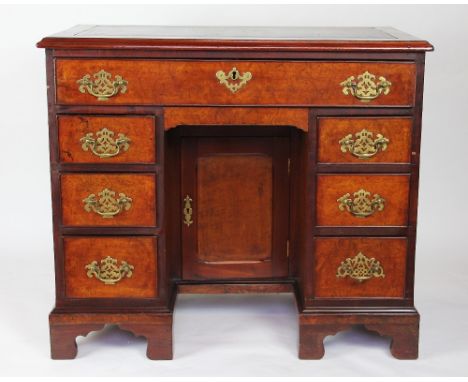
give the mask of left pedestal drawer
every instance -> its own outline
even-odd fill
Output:
[[[65,271],[65,293],[67,298],[154,298],[158,296],[157,287],[157,238],[153,237],[66,237],[64,241]]]
[[[97,163],[101,164],[116,163],[156,163],[156,118],[152,116],[99,116],[77,115],[62,115],[57,117],[59,136],[59,154],[61,162],[70,163]]]
[[[152,227],[156,226],[156,174],[99,174],[75,173],[73,174],[62,174],[61,179],[62,207],[62,222],[64,226],[130,226],[139,227],[143,226]]]

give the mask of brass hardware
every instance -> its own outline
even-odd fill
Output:
[[[368,102],[378,97],[382,94],[386,95],[389,94],[392,83],[381,76],[377,79],[379,80],[377,83],[375,82],[376,76],[366,71],[364,73],[357,76],[357,82],[354,76],[349,77],[344,81],[339,84],[344,88],[342,90],[345,95],[351,94],[353,96],[363,102]]]
[[[220,70],[221,71],[216,72],[216,76],[219,81],[219,83],[224,85],[233,93],[235,93],[248,83],[248,81],[252,78],[252,74],[250,72],[246,72],[241,75],[239,71],[234,66],[229,73],[226,75],[224,71]],[[239,82],[232,82],[237,81]]]
[[[376,155],[380,151],[385,151],[389,142],[389,139],[384,137],[382,134],[377,134],[375,139],[373,139],[373,133],[365,129],[364,129],[359,132],[355,133],[355,138],[354,140],[352,134],[347,135],[338,142],[341,146],[341,150],[344,154],[348,151],[354,156],[360,159],[368,159]]]
[[[126,91],[128,82],[121,77],[120,75],[116,75],[114,81],[111,81],[111,74],[101,69],[99,72],[93,74],[94,82],[91,78],[91,75],[87,74],[81,79],[76,82],[79,84],[79,90],[82,94],[87,92],[96,97],[100,101],[106,101],[111,97],[119,93],[124,94]]]
[[[129,210],[131,207],[132,199],[128,197],[123,193],[119,193],[119,197],[117,200],[115,197],[116,192],[106,188],[98,193],[99,199],[97,198],[95,194],[91,194],[83,200],[84,204],[84,209],[89,212],[93,211],[98,214],[104,218],[112,218],[124,210]]]
[[[191,203],[193,200],[187,195],[184,199],[184,204],[183,213],[184,217],[183,222],[188,228],[193,222],[192,217],[193,211]]]
[[[104,128],[96,132],[96,138],[93,137],[93,133],[88,133],[80,139],[82,146],[83,151],[88,151],[89,148],[92,153],[100,158],[106,158],[113,157],[119,154],[121,150],[126,151],[128,150],[131,140],[123,134],[119,132],[117,139],[114,139],[115,133],[107,128]]]
[[[109,256],[101,260],[99,266],[97,261],[93,261],[89,264],[84,267],[87,271],[87,275],[90,279],[94,277],[102,282],[107,285],[114,285],[125,277],[131,278],[135,267],[122,260],[120,266],[117,266],[117,260]]]
[[[371,278],[381,278],[385,277],[384,271],[382,267],[379,262],[374,258],[369,258],[365,256],[361,251],[357,255],[352,258],[348,258],[343,261],[340,265],[337,270],[336,277],[341,278],[349,277],[359,282],[362,282]]]
[[[374,194],[372,199],[370,199],[370,192],[363,189],[361,189],[353,193],[354,199],[350,197],[350,193],[347,193],[338,199],[336,200],[339,204],[339,208],[342,212],[346,210],[356,217],[367,217],[373,215],[377,211],[383,211],[385,204],[385,200],[377,194]]]

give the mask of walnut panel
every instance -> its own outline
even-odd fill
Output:
[[[156,176],[151,174],[65,174],[61,176],[62,204],[62,215],[63,225],[68,226],[156,226]],[[131,206],[129,210],[125,210],[112,218],[104,218],[94,212],[87,212],[84,208],[84,204],[83,199],[87,198],[90,194],[95,194],[98,198],[98,193],[107,188],[116,192],[115,198],[118,198],[118,193],[123,193],[128,197],[132,198]]]
[[[59,141],[59,153],[61,162],[82,163],[154,163],[156,158],[155,118],[151,116],[141,117],[93,116],[67,116],[63,115],[58,117]],[[126,150],[121,149],[117,155],[110,157],[102,158],[94,154],[89,147],[86,152],[82,147],[82,142],[79,141],[89,133],[93,133],[93,136],[96,140],[96,133],[104,128],[106,128],[114,133],[113,139],[116,140],[119,133],[124,134],[130,141],[128,149]]]
[[[410,175],[350,175],[319,175],[317,178],[317,201],[316,205],[317,223],[318,226],[406,226],[408,223],[408,209],[409,187]],[[366,217],[357,217],[352,215],[347,211],[340,211],[337,199],[348,193],[354,198],[353,193],[360,189],[364,189],[371,193],[370,198],[377,194],[386,199],[383,211],[376,211],[373,215]]]
[[[315,240],[315,296],[319,298],[360,298],[364,297],[403,298],[405,287],[407,242],[407,238],[321,238]],[[368,258],[375,258],[383,269],[384,277],[376,277],[360,282],[349,277],[337,277],[337,270],[345,259],[354,257],[360,252]]]
[[[411,134],[412,118],[364,118],[344,117],[342,118],[319,118],[318,127],[318,161],[325,163],[409,163],[411,154]],[[381,134],[389,140],[386,149],[378,151],[373,157],[366,159],[360,159],[353,155],[349,151],[343,152],[339,141],[351,133],[352,139],[356,140],[355,134],[363,130],[363,128],[373,133],[373,139],[377,139],[377,134]]]
[[[198,180],[197,185],[198,253],[199,261],[206,263],[241,263],[271,261],[272,247],[272,214],[273,184],[272,158],[267,156],[238,154],[234,155],[219,155],[199,157],[198,162]]]
[[[164,129],[168,130],[175,127],[183,125],[226,125],[241,126],[245,125],[268,126],[293,126],[304,131],[308,131],[309,117],[309,110],[305,108],[253,108],[231,107],[202,108],[196,107],[167,107],[164,111]]]
[[[66,296],[70,298],[122,298],[126,297],[139,298],[148,298],[157,297],[157,239],[153,237],[121,237],[117,238],[101,237],[66,237],[64,241],[65,271],[65,288]],[[86,266],[94,261],[99,262],[108,256],[116,259],[119,266],[123,260],[134,267],[131,278],[124,277],[114,285],[107,285],[96,278],[87,276]]]
[[[393,105],[409,106],[414,104],[415,84],[415,63],[373,62],[259,62],[237,61],[167,61],[145,60],[84,60],[56,59],[57,104],[118,104],[207,105],[211,104],[234,105],[346,105],[350,106]],[[389,95],[382,95],[370,102],[362,102],[350,95],[343,94],[341,83],[351,76],[356,77],[368,70],[378,77],[383,76],[392,83]],[[79,92],[77,81],[87,74],[92,75],[103,69],[113,76],[119,75],[129,83],[125,94],[118,94],[105,101],[100,101],[92,95]],[[241,73],[252,72],[252,79],[242,88],[234,94],[218,81],[216,74],[220,69],[227,74],[235,66]]]

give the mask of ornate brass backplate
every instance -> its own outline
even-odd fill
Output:
[[[115,198],[116,192],[106,188],[98,193],[99,198],[97,198],[95,194],[91,194],[83,200],[84,204],[84,209],[89,212],[93,211],[104,218],[112,218],[120,213],[124,210],[128,210],[131,208],[132,200],[129,196],[128,198],[124,193],[119,193],[119,198],[117,199]]]
[[[383,211],[385,204],[385,200],[377,194],[374,194],[372,200],[370,197],[370,192],[363,189],[361,189],[353,193],[354,198],[348,193],[337,199],[339,206],[338,206],[341,211],[347,211],[353,215],[357,217],[367,217],[373,215],[377,211]]]
[[[216,72],[216,76],[221,84],[225,85],[232,93],[235,93],[247,84],[248,81],[252,78],[252,74],[250,72],[246,72],[242,75],[234,66],[229,73],[226,75],[224,71],[220,70],[221,71]]]
[[[121,150],[128,151],[131,140],[122,133],[118,133],[117,139],[114,139],[115,133],[107,128],[104,128],[96,132],[96,139],[93,133],[88,133],[80,139],[83,151],[88,151],[89,148],[92,153],[100,158],[106,158],[113,157],[119,154]]]
[[[183,218],[183,223],[189,227],[193,222],[192,217],[193,211],[191,203],[193,200],[187,195],[184,199]]]
[[[120,75],[116,75],[114,81],[111,80],[111,74],[101,69],[99,72],[93,74],[94,80],[91,79],[91,75],[87,74],[81,79],[76,82],[79,84],[78,90],[82,93],[88,93],[96,97],[100,101],[105,101],[119,93],[124,94],[127,89],[128,82],[121,77]]]
[[[357,82],[354,76],[348,78],[339,84],[344,88],[342,90],[345,95],[351,95],[363,102],[368,102],[378,97],[383,94],[388,96],[392,83],[380,75],[378,83],[375,80],[377,76],[366,71],[364,73],[357,76]]]
[[[131,278],[135,267],[122,260],[120,266],[117,265],[117,260],[109,256],[101,260],[99,266],[97,261],[94,261],[84,267],[87,271],[87,275],[90,279],[94,277],[102,282],[107,285],[114,285],[125,277]]]
[[[384,137],[382,134],[377,134],[375,139],[373,139],[373,133],[365,129],[364,129],[359,132],[355,133],[354,137],[350,134],[346,136],[339,141],[340,147],[342,152],[345,153],[348,151],[354,156],[360,159],[367,159],[371,158],[376,155],[380,151],[385,151],[389,143],[389,139]]]
[[[365,256],[361,251],[355,257],[345,259],[340,265],[337,270],[336,277],[341,278],[349,277],[359,282],[362,282],[369,279],[374,278],[381,278],[385,277],[383,268],[378,261],[374,258],[369,258]]]

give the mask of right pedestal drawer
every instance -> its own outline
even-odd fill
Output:
[[[408,207],[410,175],[382,175],[378,174],[366,175],[348,174],[344,175],[317,175],[317,204],[316,209],[318,226],[406,226],[408,218]]]
[[[391,238],[377,237],[371,238],[358,237],[354,238],[315,238],[315,297],[323,298],[403,298],[405,289],[407,242],[407,238]]]

